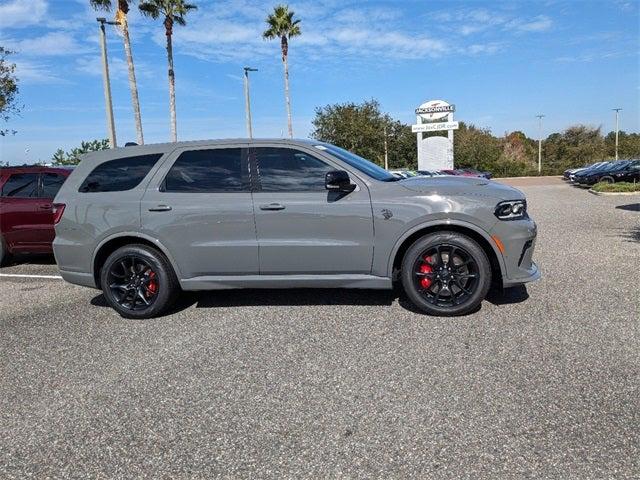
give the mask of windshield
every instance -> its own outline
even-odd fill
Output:
[[[383,168],[353,153],[339,147],[329,144],[320,144],[313,147],[327,152],[376,180],[389,182],[398,180],[398,178]]]

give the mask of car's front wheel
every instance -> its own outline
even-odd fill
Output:
[[[122,247],[112,253],[107,259],[101,271],[100,279],[103,293],[109,305],[124,317],[137,319],[152,318],[160,315],[168,309],[174,303],[179,290],[179,285],[174,272],[166,257],[156,250],[145,245],[134,244]]]
[[[486,253],[474,240],[465,235],[455,232],[437,232],[418,239],[406,252],[403,259],[401,270],[402,285],[409,299],[421,310],[430,315],[449,316],[466,314],[476,309],[485,297],[491,285],[491,268]]]

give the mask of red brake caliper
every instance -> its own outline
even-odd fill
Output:
[[[148,296],[151,296],[157,293],[158,285],[155,272],[151,271],[150,270],[149,277],[150,281],[148,287]]]
[[[420,279],[420,283],[423,288],[428,289],[432,284],[432,279],[428,277],[425,276]],[[423,273],[431,273],[434,271],[433,270],[432,266],[428,263],[423,263],[420,267],[420,272]],[[430,262],[431,258],[429,257],[425,257],[425,262]]]

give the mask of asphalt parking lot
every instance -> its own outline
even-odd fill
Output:
[[[502,478],[613,479],[640,478],[640,196],[599,197],[554,179],[512,180],[527,193],[530,211],[540,227],[535,258],[544,276],[538,283],[492,296],[476,314],[455,318],[436,318],[413,313],[396,293],[375,291],[230,291],[183,296],[179,310],[171,315],[150,321],[124,320],[106,306],[100,292],[68,285],[55,278],[0,277],[0,478],[151,478]],[[56,265],[46,258],[26,259],[0,270],[2,274],[56,275]]]

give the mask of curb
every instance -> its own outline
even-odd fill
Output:
[[[640,191],[632,192],[599,192],[592,190],[594,189],[589,189],[588,192],[599,196],[625,196],[636,195],[640,195]]]

